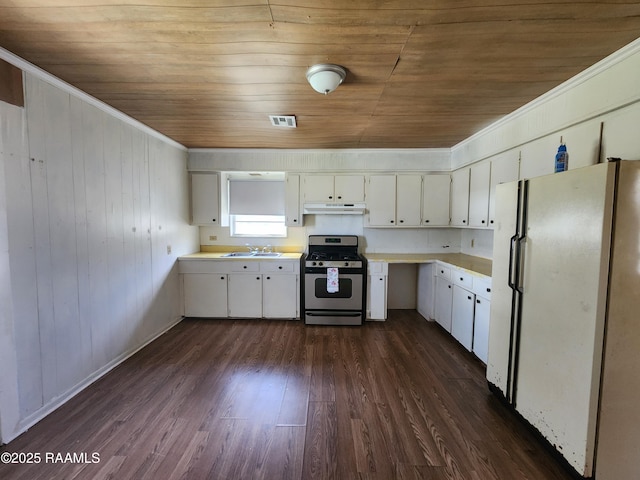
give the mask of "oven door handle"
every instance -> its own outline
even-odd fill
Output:
[[[356,312],[350,311],[340,311],[333,310],[329,311],[306,311],[304,315],[311,316],[331,316],[352,317],[358,317],[362,315],[361,311]]]

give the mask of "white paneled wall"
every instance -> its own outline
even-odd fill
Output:
[[[22,154],[4,158],[6,217],[10,270],[10,286],[17,366],[19,409],[19,424],[13,426],[14,434],[27,427],[179,320],[181,311],[176,260],[177,256],[199,250],[198,228],[188,226],[188,183],[185,150],[166,142],[86,101],[31,75],[26,75],[26,122],[20,121],[26,139]]]

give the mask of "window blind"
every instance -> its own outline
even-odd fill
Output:
[[[229,213],[233,215],[285,215],[285,181],[236,180],[232,179],[229,182]]]

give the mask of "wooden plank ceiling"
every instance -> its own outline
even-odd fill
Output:
[[[329,0],[0,0],[0,45],[10,51],[189,147],[248,148],[430,148],[451,146],[585,69],[640,36],[640,2],[613,0],[572,2],[545,0]],[[326,97],[313,91],[304,77],[308,67],[317,63],[337,63],[349,71],[345,83]],[[267,115],[296,115],[298,129],[272,128]]]

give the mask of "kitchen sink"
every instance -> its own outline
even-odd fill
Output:
[[[281,256],[281,252],[250,252],[232,252],[221,256],[226,257],[277,257]]]

